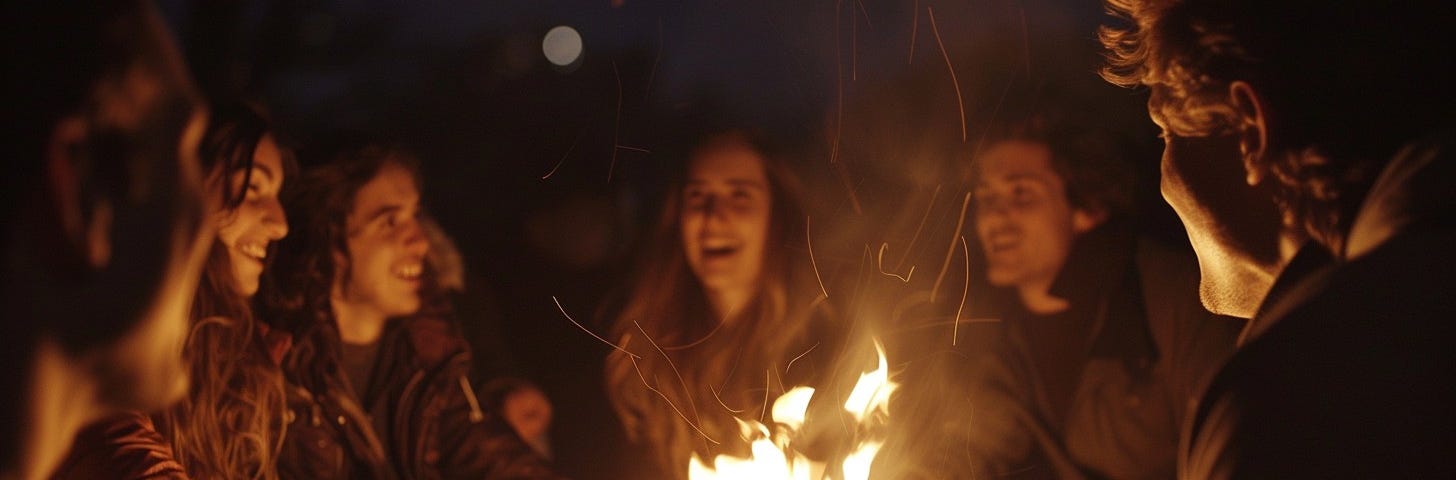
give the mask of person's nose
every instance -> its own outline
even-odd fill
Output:
[[[423,256],[428,253],[429,247],[429,243],[422,226],[418,219],[410,219],[403,228],[405,229],[402,233],[403,244],[406,252],[413,255]]]
[[[705,225],[715,227],[726,225],[728,220],[728,210],[726,204],[717,195],[709,197],[705,203],[703,213],[705,221]]]
[[[1004,221],[1009,219],[1011,210],[1008,202],[995,196],[976,200],[976,205],[975,212],[977,216],[988,220],[999,221]]]
[[[277,240],[286,236],[289,230],[285,211],[280,201],[275,198],[269,201],[266,207],[266,211],[263,217],[263,224],[266,230],[268,237],[272,240]]]

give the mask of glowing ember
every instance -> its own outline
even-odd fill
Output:
[[[799,385],[776,399],[772,407],[773,428],[751,420],[738,420],[743,438],[751,442],[751,456],[744,458],[720,455],[715,458],[711,467],[694,453],[689,462],[689,478],[695,480],[723,479],[786,480],[831,479],[823,463],[811,460],[794,450],[793,442],[804,423],[806,412],[815,390]],[[875,341],[878,358],[878,367],[870,372],[862,373],[843,408],[855,419],[855,446],[842,460],[842,480],[868,479],[871,464],[884,441],[872,427],[888,419],[888,402],[897,385],[890,381],[883,348]]]

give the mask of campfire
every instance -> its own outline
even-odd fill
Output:
[[[689,462],[689,478],[694,480],[733,479],[771,480],[856,480],[868,478],[871,465],[884,441],[882,427],[888,420],[888,400],[898,385],[889,380],[887,364],[882,346],[875,342],[878,364],[875,370],[861,374],[842,408],[855,420],[851,427],[853,440],[851,449],[836,459],[842,469],[838,475],[823,462],[811,460],[795,449],[795,441],[805,421],[805,414],[816,390],[802,385],[789,390],[774,401],[771,411],[773,426],[752,420],[737,419],[742,437],[751,441],[751,455],[746,458],[721,455],[714,458],[711,467],[694,453]]]

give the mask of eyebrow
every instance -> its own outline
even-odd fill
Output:
[[[266,175],[270,180],[275,178],[275,173],[272,168],[264,164],[256,163],[256,162],[251,165],[255,169]]]
[[[364,217],[366,223],[372,222],[377,219],[385,216],[393,214],[405,208],[401,205],[386,205],[377,208]]]

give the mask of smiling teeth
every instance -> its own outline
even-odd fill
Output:
[[[413,265],[401,267],[396,270],[396,274],[401,277],[413,279],[420,276],[422,272],[422,265]]]
[[[238,247],[241,252],[256,259],[263,260],[267,255],[267,251],[265,246],[257,244],[249,244]]]

